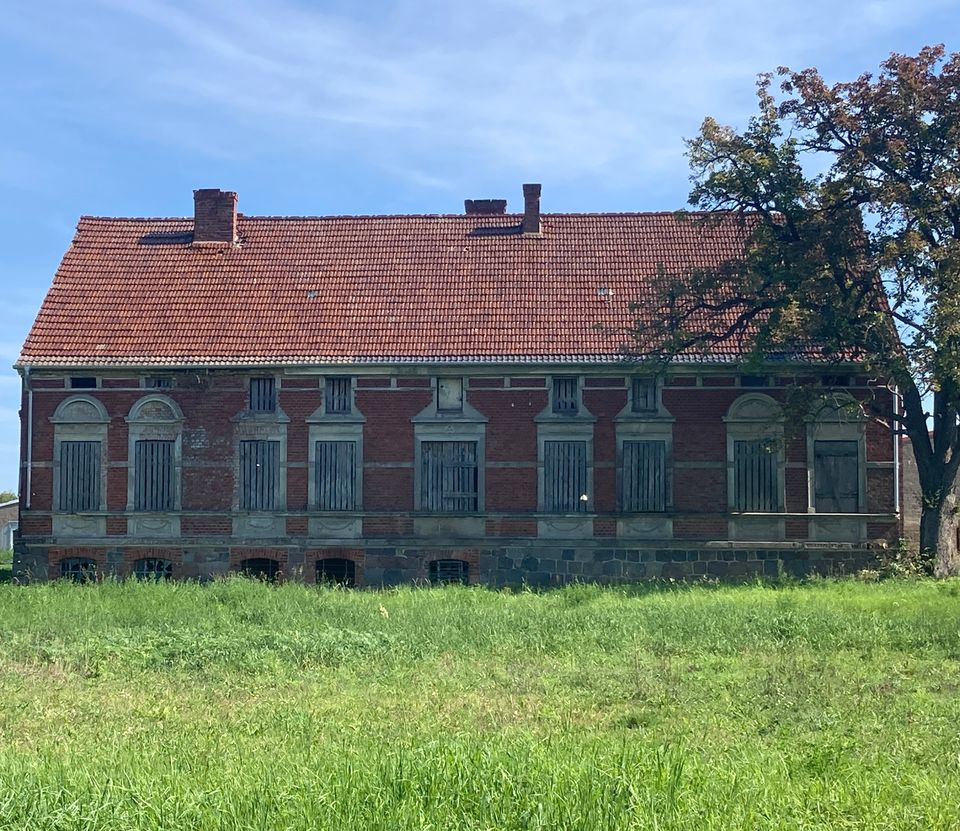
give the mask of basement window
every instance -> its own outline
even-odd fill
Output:
[[[142,558],[135,561],[134,566],[134,575],[139,580],[169,581],[172,578],[173,564],[171,560],[159,558]]]
[[[67,579],[79,583],[83,583],[94,582],[97,577],[97,565],[95,561],[89,558],[74,557],[62,560],[60,564],[60,575],[62,579]]]
[[[241,573],[246,576],[268,582],[274,582],[278,579],[279,573],[279,563],[276,559],[268,558],[250,558],[240,561],[240,567]]]
[[[69,379],[69,387],[72,389],[95,389],[98,385],[96,377],[90,376],[71,376]]]
[[[354,561],[344,558],[324,558],[316,561],[316,583],[334,585],[346,587],[354,587],[356,583],[355,575],[356,569]]]
[[[469,583],[469,565],[466,561],[454,559],[442,559],[430,561],[429,566],[429,578],[431,583],[436,585],[445,584],[460,583],[465,585]]]

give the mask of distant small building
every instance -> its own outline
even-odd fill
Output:
[[[0,503],[0,550],[10,550],[13,546],[13,536],[18,526],[19,500],[15,499],[6,502]]]

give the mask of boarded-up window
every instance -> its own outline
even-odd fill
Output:
[[[734,442],[734,510],[746,512],[771,512],[780,510],[778,478],[778,453],[776,441],[762,440],[738,440]]]
[[[429,562],[429,580],[434,584],[461,583],[466,585],[469,581],[469,565],[466,561],[451,559],[442,559]]]
[[[239,506],[241,510],[258,511],[270,511],[278,509],[278,491],[280,467],[280,442],[264,440],[247,440],[240,442],[239,451],[240,472],[239,493]]]
[[[174,455],[175,442],[170,440],[144,440],[135,442],[134,487],[134,511],[162,512],[175,510]]]
[[[97,565],[94,560],[87,558],[67,558],[61,561],[60,566],[60,574],[62,578],[81,583],[91,582],[96,580],[97,572]]]
[[[353,441],[318,441],[315,445],[315,485],[317,497],[317,509],[323,511],[350,511],[357,509],[356,486],[356,465],[357,443]]]
[[[463,409],[463,378],[444,378],[437,378],[437,410],[445,412],[461,412]]]
[[[579,410],[579,390],[577,378],[573,377],[558,377],[553,379],[553,412],[565,415],[576,415]]]
[[[451,512],[472,512],[478,510],[479,478],[477,459],[477,442],[426,441],[421,443],[421,509],[430,511]]]
[[[332,376],[325,379],[325,409],[328,414],[349,414],[352,410],[352,379],[348,376]]]
[[[137,579],[146,580],[166,581],[172,579],[173,565],[171,560],[160,558],[142,558],[135,561],[134,566],[134,574]]]
[[[355,564],[352,560],[344,558],[324,558],[316,561],[316,580],[318,584],[330,584],[348,587],[355,587]]]
[[[857,441],[814,441],[814,462],[815,508],[816,512],[837,513],[856,513],[859,509],[859,453]]]
[[[623,441],[622,449],[621,510],[629,512],[655,512],[664,511],[666,507],[666,488],[665,441]]]
[[[544,492],[543,507],[546,512],[565,513],[586,511],[589,500],[588,495],[587,470],[587,441],[544,441]]]
[[[100,510],[101,467],[101,441],[61,441],[60,449],[59,510],[71,513],[95,511]]]
[[[270,377],[250,378],[250,397],[249,406],[251,411],[264,412],[272,412],[276,410],[276,383],[274,378]]]
[[[649,378],[634,378],[632,382],[632,410],[635,412],[657,412],[657,383],[655,379]]]

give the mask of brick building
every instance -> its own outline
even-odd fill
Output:
[[[899,535],[897,455],[891,433],[844,404],[868,396],[882,409],[894,401],[853,366],[824,366],[784,353],[746,375],[734,346],[675,361],[663,378],[645,375],[623,355],[632,325],[642,320],[656,275],[720,263],[742,251],[743,231],[734,223],[684,223],[671,214],[540,214],[540,186],[525,185],[524,214],[507,214],[503,200],[468,201],[463,216],[248,217],[236,212],[236,193],[196,190],[194,218],[128,219],[83,217],[16,364],[23,380],[22,503],[14,572],[22,579],[110,573],[204,577],[234,570],[373,585],[421,579],[544,584],[565,580],[825,572],[853,569],[870,559],[877,543]],[[791,383],[828,372],[835,389],[829,403],[799,431],[787,429],[779,403]]]

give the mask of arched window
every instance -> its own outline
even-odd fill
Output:
[[[779,404],[768,396],[761,394],[747,394],[737,399],[730,408],[726,417],[728,444],[728,503],[732,511],[750,513],[783,511],[783,416]]]
[[[352,587],[356,585],[355,577],[356,569],[354,561],[344,558],[326,558],[316,560],[316,583],[321,584],[332,584],[347,587]]]
[[[80,395],[68,398],[58,406],[51,420],[54,426],[53,531],[56,536],[102,536],[105,532],[105,517],[96,515],[106,511],[106,451],[109,417],[103,404],[92,396]]]
[[[430,561],[429,566],[429,579],[432,584],[441,584],[456,583],[469,584],[469,565],[466,561],[454,559],[441,559]]]
[[[842,541],[858,541],[866,535],[866,525],[857,518],[839,516],[845,514],[856,514],[866,510],[866,416],[860,403],[846,393],[835,393],[826,397],[815,410],[808,424],[808,459],[809,511],[818,515],[810,524],[810,537],[817,540]]]
[[[179,536],[179,517],[165,515],[181,510],[181,468],[182,460],[181,437],[183,416],[177,404],[165,395],[153,394],[139,399],[131,409],[127,419],[129,426],[129,439],[128,452],[129,466],[127,510],[134,514],[128,526],[128,533],[133,536]]]
[[[93,559],[81,557],[73,557],[63,559],[60,564],[60,574],[61,578],[71,580],[78,583],[84,583],[96,581],[97,575],[97,564]]]
[[[241,561],[240,566],[241,573],[247,576],[270,582],[276,581],[279,574],[279,561],[269,558],[249,558]]]
[[[142,558],[135,561],[134,566],[134,574],[137,579],[162,581],[171,579],[173,571],[173,562],[169,560],[160,558]]]

